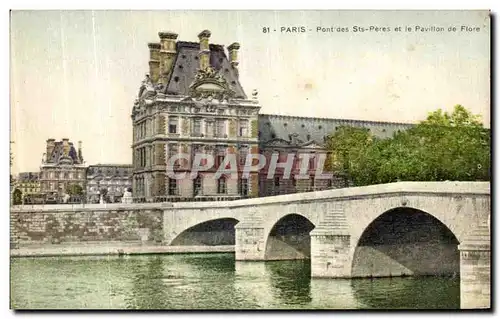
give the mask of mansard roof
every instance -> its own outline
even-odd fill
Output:
[[[47,154],[47,159],[46,163],[55,164],[59,164],[61,159],[65,158],[64,153],[64,146],[62,141],[58,141],[60,142],[54,142],[54,147],[51,153],[52,154]],[[78,153],[74,146],[72,142],[69,142],[69,149],[68,156],[71,161],[70,165],[71,164],[82,164],[83,160],[79,158]]]
[[[87,169],[87,178],[91,178],[95,176],[110,177],[128,177],[132,176],[133,169],[132,165],[128,164],[99,164],[95,165],[90,165]]]
[[[193,42],[177,41],[177,53],[175,63],[168,82],[166,90],[166,94],[181,95],[189,95],[189,88],[195,78],[196,73],[199,68],[199,60],[198,55],[200,51],[200,47],[199,43]],[[246,99],[246,95],[238,79],[237,71],[231,65],[224,50],[224,46],[215,44],[210,44],[210,66],[220,73],[233,88],[236,94],[235,97]]]
[[[21,182],[35,182],[39,180],[39,172],[21,172],[20,174],[19,172],[18,181]]]
[[[348,126],[368,128],[373,135],[382,138],[391,137],[397,130],[405,130],[415,125],[407,123],[381,122],[344,119],[322,118],[288,116],[264,114],[259,114],[259,143],[265,144],[273,140],[279,139],[297,143],[291,143],[300,145],[312,141],[319,145],[323,145],[325,137],[335,132],[338,127],[343,126]]]

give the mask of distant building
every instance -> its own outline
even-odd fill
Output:
[[[46,143],[46,152],[44,155],[40,169],[40,189],[43,194],[56,194],[60,196],[67,193],[71,185],[79,185],[85,191],[85,167],[82,152],[81,142],[79,142],[78,151],[74,146],[66,137],[56,143],[55,139],[48,139]]]
[[[32,195],[40,193],[40,187],[39,172],[21,172],[18,176],[16,182],[16,188],[22,192],[22,198],[28,197]]]
[[[99,164],[95,165],[90,165],[86,171],[86,186],[87,202],[92,203],[99,203],[101,192],[105,190],[107,202],[120,202],[123,195],[126,190],[132,187],[132,173],[133,169],[132,165],[110,164]]]

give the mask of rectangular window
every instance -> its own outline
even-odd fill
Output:
[[[201,120],[199,119],[194,119],[193,122],[193,136],[201,136]]]
[[[170,158],[171,158],[177,155],[178,153],[178,145],[176,144],[169,144],[168,149],[168,156],[169,156],[167,164],[168,163],[170,162]],[[174,164],[174,168],[178,168],[180,166],[179,162],[181,161],[177,160],[176,160]]]
[[[176,117],[169,117],[169,133],[172,134],[176,134],[178,133],[177,129],[178,125],[178,118]]]
[[[202,187],[202,182],[200,177],[198,176],[193,182],[193,196],[202,195],[202,191],[201,193]]]
[[[248,122],[247,120],[243,120],[238,124],[240,125],[239,130],[239,136],[242,137],[247,137],[248,135]]]
[[[212,121],[207,121],[206,124],[206,136],[209,137],[213,137],[214,135],[214,122]]]
[[[226,180],[224,177],[222,177],[218,179],[218,185],[217,192],[220,194],[225,194],[227,189]]]
[[[172,195],[177,195],[177,180],[175,179],[169,179],[169,195],[174,196]]]
[[[242,146],[240,149],[239,153],[239,157],[240,165],[245,165],[246,159],[248,155],[248,147],[246,146]]]
[[[216,121],[216,137],[224,137],[226,133],[225,120],[223,119],[219,119],[217,120]]]
[[[238,187],[239,191],[239,194],[246,197],[247,195],[248,197],[248,180],[246,179],[241,179],[240,178]]]
[[[278,176],[277,175],[274,179],[274,185],[277,187],[281,186],[280,185],[280,180]]]
[[[314,170],[315,168],[315,163],[316,159],[314,155],[315,154],[311,154],[311,156],[309,160],[309,165],[311,170]]]
[[[226,152],[226,148],[222,146],[218,146],[215,150],[215,162],[214,164],[216,168],[220,167],[224,161],[225,154]]]

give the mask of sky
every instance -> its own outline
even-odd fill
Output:
[[[227,46],[234,42],[240,42],[239,59],[240,80],[247,95],[257,89],[262,113],[299,116],[339,118],[413,123],[424,119],[428,113],[439,108],[450,111],[457,104],[461,104],[473,112],[482,116],[485,126],[490,127],[490,21],[487,11],[174,11],[12,11],[11,17],[10,68],[11,130],[12,150],[14,154],[13,172],[38,171],[48,138],[68,138],[75,143],[81,140],[86,164],[126,164],[132,161],[132,121],[130,115],[140,84],[148,70],[148,42],[159,42],[158,31],[171,31],[179,34],[178,41],[198,41],[198,32],[207,29],[212,33],[210,42]],[[372,26],[391,28],[388,32],[353,32],[355,26],[368,28]],[[317,28],[349,28],[349,32],[316,32]],[[303,27],[306,32],[279,32],[282,28]],[[462,25],[479,28],[479,31],[460,31]],[[444,27],[444,32],[434,32],[431,27]],[[457,31],[449,32],[448,27],[457,27]],[[415,31],[415,26],[429,31]]]

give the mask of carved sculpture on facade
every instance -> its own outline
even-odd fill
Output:
[[[146,74],[145,78],[141,83],[138,96],[139,98],[139,102],[154,96],[156,95],[156,91],[149,74]]]
[[[229,136],[231,137],[235,137],[236,135],[236,121],[233,119],[232,118],[229,122]]]
[[[208,68],[198,70],[195,76],[195,78],[189,89],[189,95],[197,100],[206,99],[210,100],[215,99],[221,101],[228,100],[234,96],[235,92],[227,82],[225,78],[217,71],[211,67],[206,67]]]

